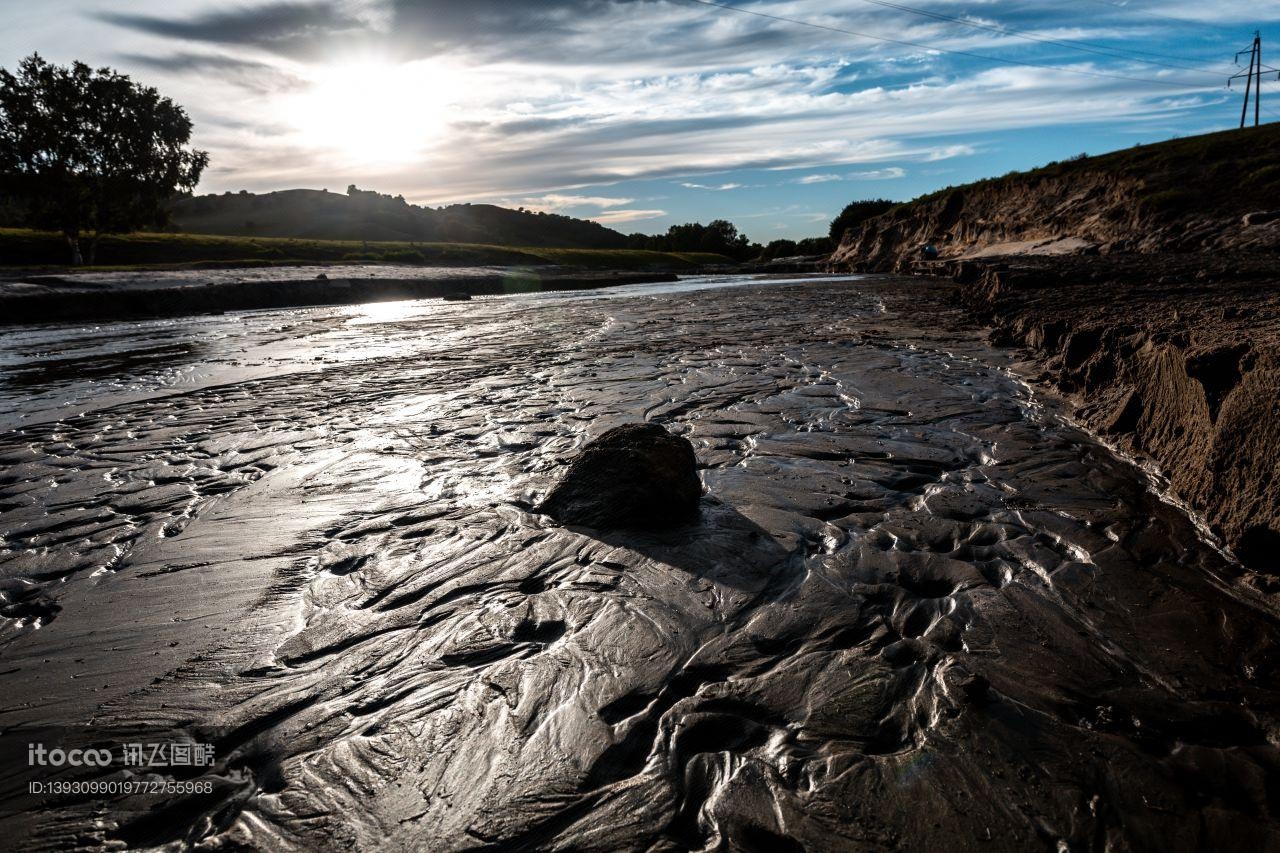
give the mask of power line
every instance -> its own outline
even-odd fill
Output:
[[[1098,78],[1186,88],[1189,84],[1167,80],[1159,80],[1063,67],[974,53],[966,51],[944,48],[913,41],[890,38],[758,11],[708,0],[687,0],[687,2],[796,25],[939,53],[1013,65]]]
[[[1172,69],[1196,71],[1205,71],[1208,67],[1177,64],[1128,57],[1124,54],[1132,54],[1185,61],[1182,57],[1174,57],[1164,54],[1125,48],[1100,47],[1081,42],[1059,40],[1009,28],[903,5],[885,0],[860,0],[866,3],[928,18],[1026,40],[1108,57],[1124,59]]]
[[[1114,8],[1147,16],[1152,18],[1185,26],[1190,25],[1210,29],[1214,26],[1204,22],[1164,15],[1150,11],[1144,8],[1126,3],[1111,2],[1111,0],[1085,0],[1095,4]]]

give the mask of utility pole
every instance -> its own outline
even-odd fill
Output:
[[[1250,48],[1237,52],[1235,59],[1237,66],[1241,56],[1247,52],[1251,57],[1248,71],[1237,74],[1228,79],[1228,89],[1232,82],[1243,77],[1246,81],[1246,88],[1242,110],[1240,128],[1246,127],[1250,97],[1253,96],[1255,127],[1260,124],[1260,94],[1263,74],[1277,73],[1277,79],[1280,79],[1280,70],[1262,64],[1262,43],[1260,31],[1256,31],[1254,40]]]

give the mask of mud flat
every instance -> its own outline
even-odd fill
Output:
[[[995,328],[994,341],[1028,347],[1035,355],[1043,378],[1072,396],[1085,423],[1126,449],[1153,458],[1168,475],[1173,491],[1199,511],[1245,563],[1280,577],[1280,275],[1274,254],[1212,254],[1010,259],[943,265],[961,281],[961,300]]]
[[[162,726],[216,747],[207,794],[29,799],[3,788],[4,837],[37,849],[171,845],[229,849],[1277,850],[1280,712],[1278,599],[1265,578],[1227,557],[1143,470],[1089,435],[1014,373],[1018,354],[992,346],[942,280],[820,279],[625,288],[582,294],[286,311],[97,326],[32,328],[0,347],[7,373],[27,384],[0,388],[12,408],[38,388],[76,398],[68,409],[36,395],[35,413],[0,432],[0,572],[5,582],[1,725]],[[707,491],[698,521],[666,532],[628,533],[562,526],[534,512],[580,446],[619,423],[648,420],[690,438]],[[69,360],[102,344],[116,369],[89,375]]]
[[[190,316],[203,313],[328,305],[343,305],[428,298],[450,298],[530,292],[580,290],[629,284],[676,281],[675,273],[587,272],[560,269],[444,268],[379,268],[379,274],[335,267],[305,278],[290,274],[265,277],[260,271],[204,272],[184,279],[153,274],[32,276],[0,282],[0,325],[108,320],[130,318]]]

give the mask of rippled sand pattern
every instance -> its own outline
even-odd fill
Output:
[[[215,318],[248,374],[209,374],[202,382],[0,434],[5,724],[29,720],[163,721],[217,736],[216,794],[174,799],[158,812],[66,801],[23,819],[46,847],[112,842],[276,849],[1277,850],[1277,621],[1273,602],[1151,490],[1144,475],[1039,405],[998,354],[922,284],[817,282],[613,298],[512,299],[356,313],[332,309],[299,313],[298,332],[267,336],[262,318]],[[529,511],[581,444],[617,423],[656,420],[695,443],[707,491],[700,523],[671,533],[638,535],[563,528]]]

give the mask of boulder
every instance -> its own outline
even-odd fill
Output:
[[[697,516],[702,486],[696,470],[696,459],[693,447],[687,439],[672,434],[658,424],[634,423],[611,429],[584,447],[538,510],[564,524],[604,529],[659,529],[688,523]]]

